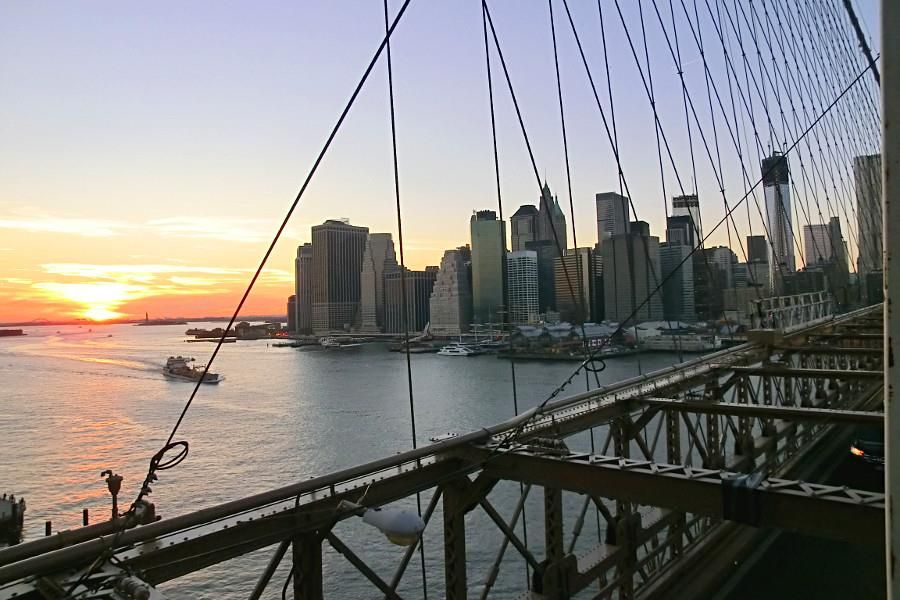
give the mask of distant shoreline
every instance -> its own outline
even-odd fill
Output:
[[[0,327],[28,327],[86,325],[93,327],[108,325],[131,324],[143,323],[145,319],[135,318],[133,319],[117,319],[105,321],[94,321],[87,319],[53,320],[0,322]],[[239,320],[251,321],[286,322],[286,315],[249,315],[239,317]],[[187,322],[227,322],[232,317],[210,316],[203,317],[174,317],[170,319]]]

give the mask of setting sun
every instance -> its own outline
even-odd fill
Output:
[[[78,315],[98,322],[124,316],[114,310],[126,302],[141,296],[142,287],[112,282],[97,282],[95,283],[42,283],[35,286],[46,292],[55,299],[71,303],[75,303],[81,306]]]

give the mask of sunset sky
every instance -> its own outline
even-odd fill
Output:
[[[46,319],[229,315],[344,104],[384,33],[380,0],[303,2],[2,2],[0,13],[0,322]],[[407,265],[415,269],[439,263],[442,251],[468,242],[468,219],[473,209],[497,209],[479,1],[413,1],[393,40],[399,155]],[[293,286],[293,259],[297,245],[310,240],[310,226],[331,218],[349,218],[353,224],[396,233],[385,68],[378,65],[297,210],[243,313],[281,314]],[[680,173],[666,166],[664,195],[657,162],[652,114],[613,3],[603,2],[622,156],[638,216],[650,222],[654,235],[663,236],[665,198],[692,189],[680,84],[651,4],[645,2],[649,51],[662,121]],[[547,3],[498,0],[490,3],[540,170],[569,216]],[[597,242],[593,194],[618,188],[615,163],[561,5],[554,3],[568,125],[576,230],[581,247]],[[504,212],[507,217],[522,203],[536,203],[539,192],[497,61],[494,68]],[[596,2],[569,1],[604,103],[608,110]],[[701,60],[678,13],[685,78],[707,125],[711,125]],[[719,221],[724,205],[706,156],[697,152],[698,186],[705,222]],[[726,195],[732,203],[744,196],[740,165],[722,137]],[[864,23],[878,47],[877,1],[856,0]],[[636,1],[621,3],[635,42],[641,44]],[[741,235],[762,230],[755,209],[738,224]],[[713,49],[713,70],[723,74],[721,46]],[[728,243],[724,227],[710,242]]]

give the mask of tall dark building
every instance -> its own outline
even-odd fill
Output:
[[[537,233],[536,240],[553,240],[555,245],[558,241],[558,247],[564,251],[567,247],[567,235],[566,220],[556,198],[552,196],[549,186],[545,182],[542,191],[537,219]]]
[[[751,262],[768,263],[768,249],[765,236],[763,235],[753,235],[746,238],[747,246],[747,261]]]
[[[760,163],[762,170],[768,232],[770,236],[770,261],[769,259],[771,288],[776,294],[780,293],[777,283],[785,274],[792,272],[796,269],[793,239],[789,168],[787,156],[776,151]]]
[[[560,314],[561,320],[579,323],[583,323],[597,319],[596,311],[597,297],[598,293],[602,294],[602,289],[598,289],[596,273],[595,254],[591,248],[568,249],[565,256],[558,258],[554,261],[556,304],[556,309]]]
[[[513,252],[525,250],[525,244],[537,239],[538,231],[538,209],[532,205],[522,205],[513,215],[510,219],[511,231],[511,244]]]
[[[430,320],[430,299],[439,268],[435,266],[429,266],[423,271],[415,271],[407,270],[405,276],[408,326],[410,332],[418,332],[423,330],[425,326]],[[385,316],[385,333],[404,333],[402,295],[402,273],[398,271],[384,274]]]
[[[362,267],[362,260],[368,235],[368,228],[353,226],[347,222],[336,220],[329,220],[321,225],[312,227],[312,328],[316,333],[349,328],[355,321],[360,303],[360,275]]]
[[[288,298],[287,307],[287,329],[293,332],[297,330],[296,317],[297,317],[296,304],[296,295],[292,295]]]
[[[682,245],[692,249],[701,241],[697,238],[694,223],[690,215],[681,215],[667,217],[667,225],[666,238],[668,243],[675,245]]]
[[[295,332],[303,334],[312,334],[312,300],[313,296],[312,289],[312,255],[313,249],[312,244],[308,243],[298,247],[295,263],[295,294],[296,298],[295,307],[296,314],[295,321]]]
[[[555,287],[554,262],[560,255],[554,240],[536,240],[525,243],[525,250],[536,251],[538,263],[538,289],[539,311],[544,314],[549,310],[555,310]]]

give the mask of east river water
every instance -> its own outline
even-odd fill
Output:
[[[43,536],[44,521],[51,520],[55,531],[80,526],[82,509],[89,508],[93,523],[109,517],[110,501],[100,472],[110,468],[125,477],[119,501],[126,509],[142,481],[150,456],[163,444],[193,386],[165,379],[160,372],[167,355],[191,355],[203,364],[215,345],[183,343],[185,326],[107,326],[30,327],[25,338],[0,338],[0,491],[27,498],[26,539]],[[190,442],[190,455],[181,465],[161,473],[151,498],[162,517],[175,516],[411,449],[409,402],[405,355],[388,352],[382,343],[342,352],[305,352],[259,340],[225,345],[212,369],[227,378],[219,385],[202,387],[176,437]],[[463,358],[428,354],[411,356],[419,446],[433,436],[450,432],[465,433],[514,416],[510,363],[491,355]],[[174,598],[246,598],[274,548],[268,548],[162,585],[161,589]],[[374,530],[351,518],[334,531],[388,581],[404,553]],[[517,362],[516,381],[520,411],[537,405],[571,374],[577,362]],[[469,580],[472,592],[478,591],[503,536],[478,509],[467,517]],[[378,591],[325,543],[326,598],[379,598]],[[674,355],[652,354],[610,359],[599,377],[603,385],[676,363]],[[443,596],[443,555],[440,513],[436,514],[424,537],[429,597]],[[491,596],[512,597],[525,588],[524,567],[511,547]],[[526,506],[530,538],[542,542],[541,493],[533,493]],[[417,555],[398,590],[406,597],[422,597],[421,567]],[[519,486],[504,483],[492,492],[491,500],[505,517],[509,517]],[[289,555],[271,584],[266,597],[279,597],[290,564]],[[585,391],[584,374],[576,378],[561,396]],[[577,498],[566,498],[570,516],[581,506]],[[597,541],[596,522],[592,536],[582,535],[585,547]],[[191,323],[190,327],[214,327],[222,324]]]

